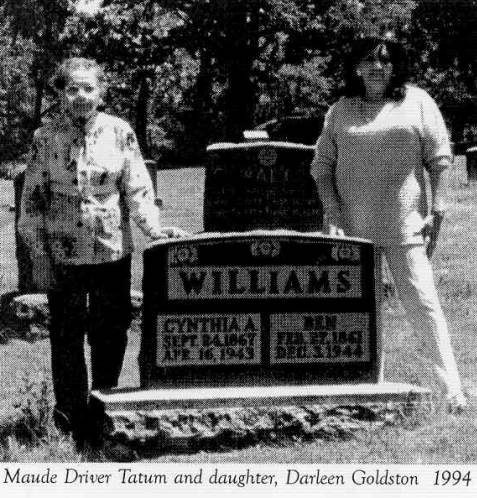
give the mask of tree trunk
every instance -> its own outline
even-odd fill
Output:
[[[234,5],[228,14],[227,39],[226,46],[228,87],[226,103],[226,129],[227,139],[236,140],[241,140],[243,130],[249,128],[253,125],[253,118],[256,98],[252,79],[252,72],[257,46],[257,21],[256,10],[257,6],[252,3],[245,2]]]
[[[150,94],[150,82],[147,74],[145,73],[140,75],[138,95],[136,105],[136,112],[135,129],[142,154],[146,157],[149,157],[149,148],[147,138],[148,113]]]
[[[212,121],[211,119],[213,107],[212,100],[213,87],[212,64],[212,57],[210,52],[207,48],[203,48],[200,53],[200,68],[195,88],[193,108],[193,119],[191,124],[193,128],[190,134],[194,141],[191,145],[198,153],[205,149],[206,145],[210,142],[212,133]]]
[[[34,130],[38,128],[41,124],[41,112],[44,93],[45,87],[44,79],[42,76],[35,78],[35,98],[33,120],[32,125]]]
[[[42,109],[43,100],[45,89],[45,81],[47,76],[46,59],[41,52],[36,51],[34,58],[32,69],[32,73],[35,91],[35,96],[33,114],[31,120],[31,133],[41,125]]]

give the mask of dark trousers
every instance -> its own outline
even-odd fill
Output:
[[[85,332],[87,334],[91,355],[92,389],[108,388],[117,386],[127,344],[127,333],[131,320],[131,302],[130,295],[131,273],[131,255],[116,262],[93,265],[65,266],[58,269],[55,289],[49,292],[51,357],[53,384],[56,401],[55,420],[60,429],[72,432],[75,439],[80,442],[87,437],[88,425],[88,378],[84,347]]]

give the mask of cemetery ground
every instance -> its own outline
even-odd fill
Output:
[[[388,297],[383,305],[383,340],[386,357],[385,380],[411,383],[431,387],[436,393],[432,413],[418,413],[398,426],[373,427],[369,430],[327,439],[278,438],[242,448],[217,448],[213,450],[155,456],[152,461],[208,463],[220,462],[259,463],[477,463],[477,270],[475,255],[477,251],[477,184],[467,182],[464,158],[458,157],[451,173],[450,186],[450,208],[442,229],[439,246],[433,260],[435,275],[443,307],[449,322],[452,339],[459,367],[470,402],[469,410],[458,416],[447,414],[435,377],[419,339],[404,322],[403,312],[394,296]],[[0,460],[32,462],[108,460],[108,454],[81,455],[76,452],[70,439],[62,436],[54,429],[51,419],[53,400],[50,377],[48,338],[27,338],[4,329],[0,335]],[[193,232],[202,231],[203,168],[159,171],[159,196],[163,201],[163,220],[165,225],[176,225]],[[13,223],[14,213],[8,209],[13,202],[12,181],[0,180],[0,296],[16,288],[16,268]],[[128,348],[120,382],[120,386],[139,386],[139,377],[136,359],[139,347],[139,325],[137,319],[130,330]],[[141,236],[134,260],[133,285],[138,290],[141,286],[141,251],[146,245]]]

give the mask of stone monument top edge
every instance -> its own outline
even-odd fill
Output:
[[[157,246],[166,245],[173,243],[184,243],[208,240],[215,240],[241,238],[266,237],[282,237],[299,238],[304,237],[325,240],[332,242],[354,243],[367,244],[371,245],[374,243],[371,240],[357,237],[339,236],[334,236],[320,231],[312,232],[306,232],[284,229],[267,230],[265,229],[260,229],[243,232],[203,232],[176,239],[159,239],[148,244],[146,248],[147,250]]]
[[[207,152],[212,152],[236,150],[245,150],[265,148],[277,148],[293,150],[306,150],[310,151],[315,149],[315,145],[308,145],[294,142],[278,141],[258,140],[256,141],[250,141],[235,143],[237,142],[221,142],[212,144],[207,147]]]

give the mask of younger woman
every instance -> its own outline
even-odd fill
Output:
[[[436,103],[424,90],[407,84],[406,58],[402,45],[385,39],[367,38],[356,42],[347,65],[345,96],[329,109],[322,133],[318,140],[312,169],[330,226],[331,231],[373,240],[384,252],[408,318],[427,352],[446,388],[450,411],[460,412],[466,405],[445,319],[439,302],[429,259],[435,246],[441,222],[445,212],[446,171],[451,161],[451,150],[445,125]],[[424,170],[428,170],[432,197],[427,200],[424,179]]]

